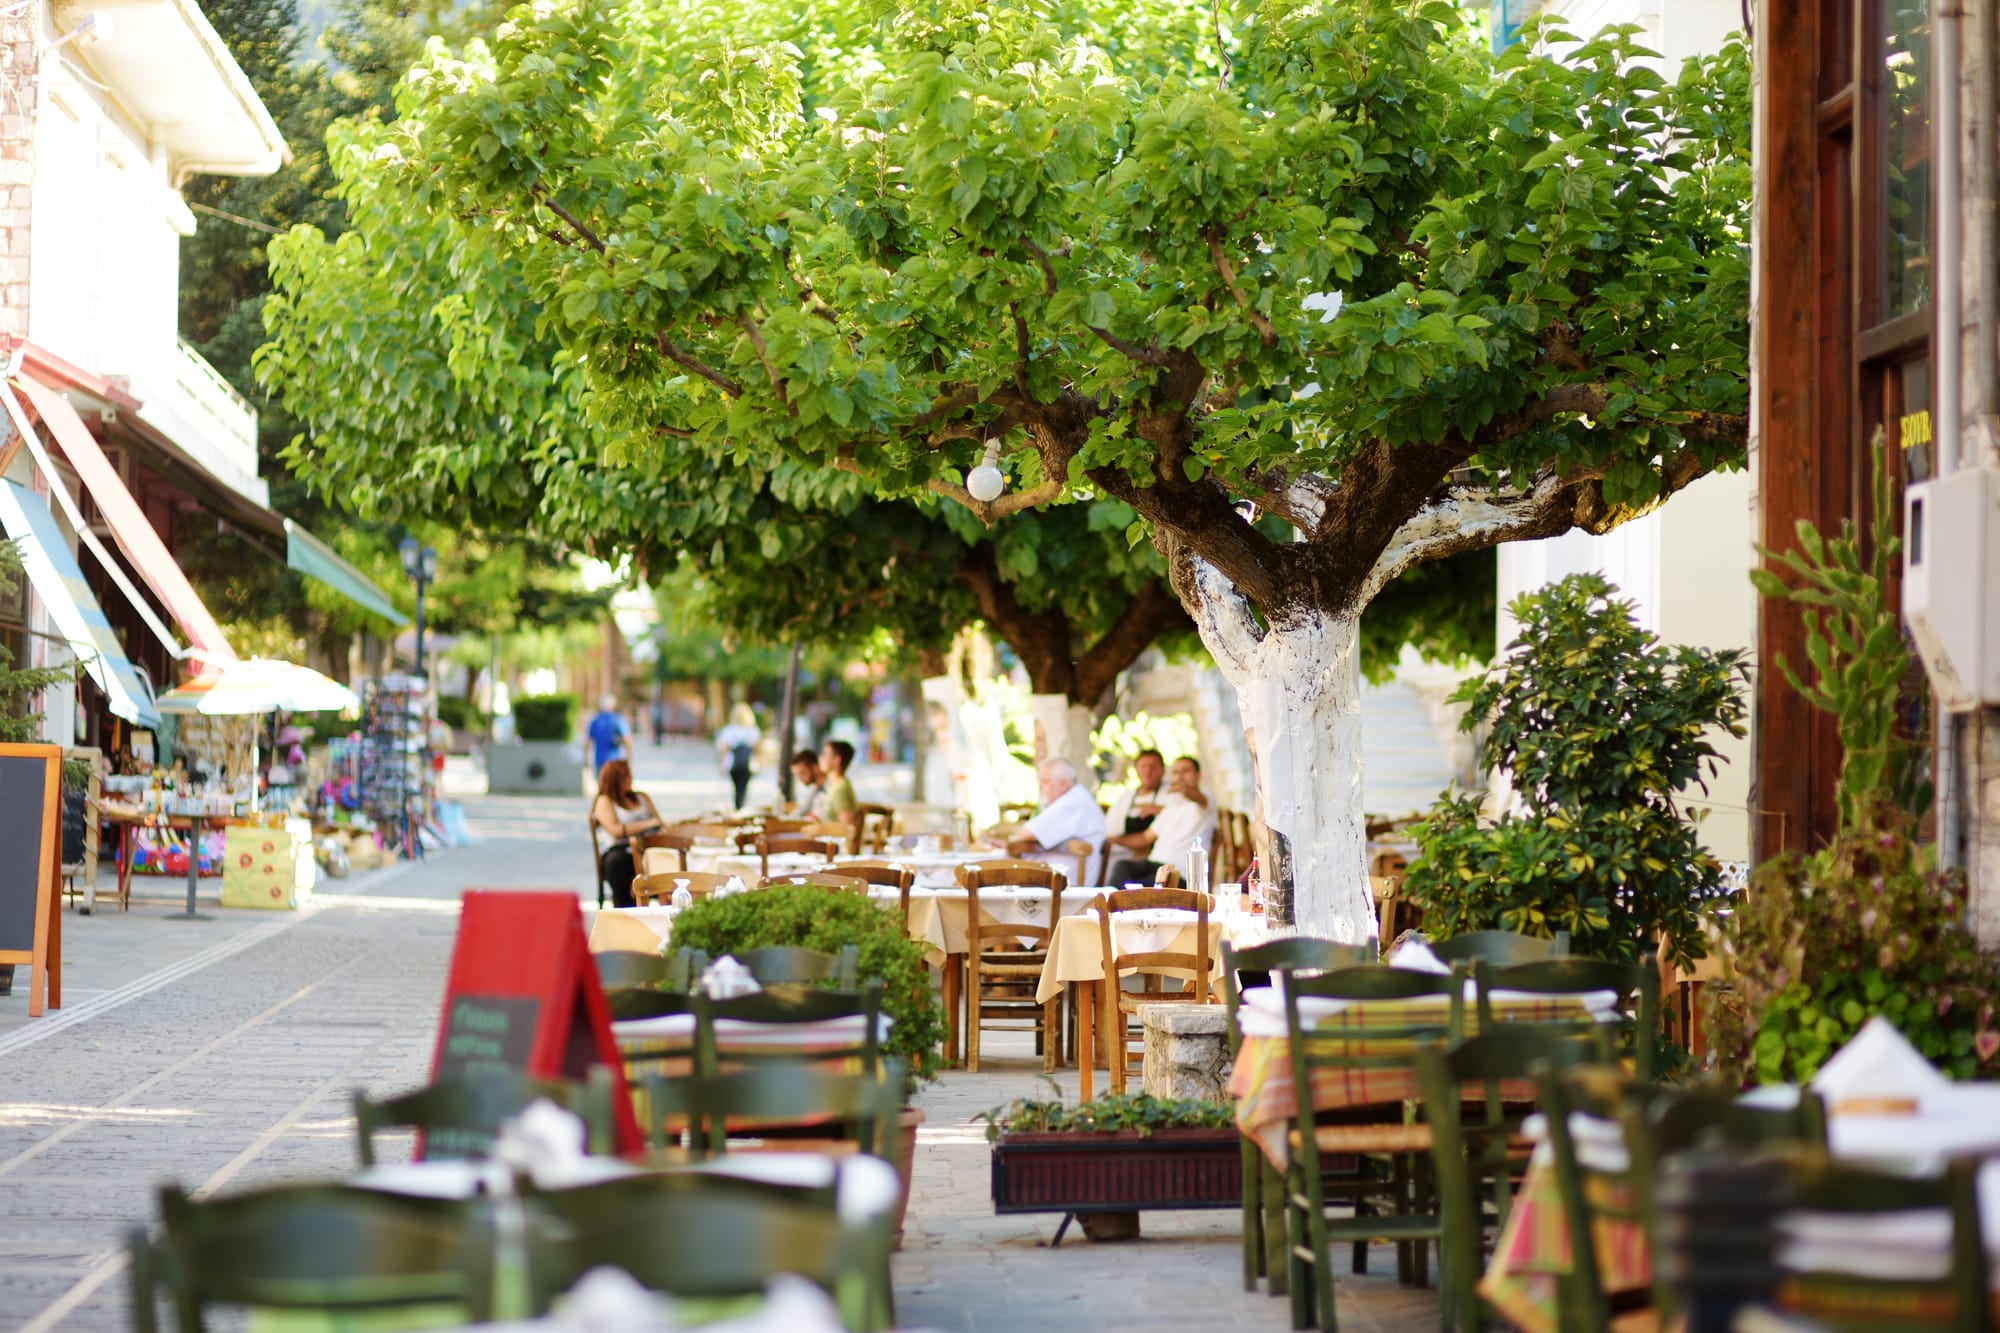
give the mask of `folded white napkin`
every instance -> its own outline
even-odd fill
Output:
[[[1811,1081],[1811,1086],[1832,1108],[1849,1099],[1905,1098],[1919,1100],[1944,1090],[1949,1082],[1921,1056],[1893,1024],[1879,1015],[1871,1018],[1855,1036],[1821,1068]]]
[[[731,955],[725,955],[709,964],[700,978],[700,986],[710,999],[724,1000],[759,992],[761,987],[747,967]]]
[[[625,1270],[607,1265],[590,1269],[555,1304],[555,1320],[561,1327],[587,1333],[665,1333],[682,1328],[658,1295],[642,1285]]]
[[[1452,968],[1440,959],[1423,939],[1410,938],[1395,949],[1387,961],[1389,966],[1400,969],[1435,974],[1449,974]]]
[[[724,885],[716,891],[716,896],[730,896],[750,891],[748,886],[738,875],[731,875]]]
[[[559,1188],[567,1184],[587,1155],[587,1127],[581,1118],[545,1099],[536,1099],[518,1115],[502,1122],[492,1150],[492,1159],[518,1174],[528,1175],[543,1188]]]

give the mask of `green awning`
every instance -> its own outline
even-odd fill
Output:
[[[367,611],[391,621],[399,628],[410,621],[373,582],[324,543],[292,520],[286,518],[284,525],[287,541],[287,563],[290,568],[327,585]]]

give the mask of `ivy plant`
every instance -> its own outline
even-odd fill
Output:
[[[994,1108],[976,1117],[986,1122],[988,1141],[999,1142],[1006,1133],[1025,1132],[1137,1133],[1142,1139],[1168,1129],[1226,1127],[1233,1124],[1231,1107],[1225,1103],[1194,1099],[1165,1099],[1146,1094],[1105,1094],[1088,1102],[1065,1103],[1058,1087],[1055,1096],[1048,1100],[1018,1099],[1007,1106]]]
[[[1713,775],[1720,761],[1712,738],[1744,735],[1744,651],[1666,646],[1637,622],[1631,604],[1599,575],[1574,575],[1517,599],[1511,606],[1521,630],[1495,669],[1464,684],[1453,698],[1469,705],[1460,727],[1486,730],[1479,754],[1483,768],[1504,774],[1519,805],[1493,822],[1482,818],[1480,796],[1446,792],[1433,816],[1415,828],[1420,854],[1410,869],[1405,890],[1425,911],[1426,928],[1439,937],[1493,928],[1544,937],[1567,931],[1578,953],[1629,960],[1650,954],[1659,938],[1677,963],[1704,957],[1703,909],[1720,893],[1720,864],[1700,845],[1686,796]]]

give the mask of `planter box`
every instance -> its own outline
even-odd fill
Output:
[[[1160,1130],[1145,1138],[1134,1132],[1009,1132],[992,1148],[992,1196],[997,1213],[1059,1212],[1077,1214],[1129,1212],[1152,1209],[1236,1208],[1241,1204],[1240,1138],[1233,1127]]]
[[[488,792],[497,793],[524,793],[574,796],[582,793],[584,776],[583,744],[579,742],[523,741],[493,746],[487,757]]]

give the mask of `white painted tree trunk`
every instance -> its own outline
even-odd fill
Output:
[[[1096,716],[1091,708],[1073,704],[1066,695],[1048,694],[1030,695],[1031,709],[1048,757],[1062,757],[1071,761],[1084,781],[1094,784],[1091,774],[1092,736],[1096,726]]]
[[[1367,877],[1362,777],[1358,615],[1334,616],[1315,610],[1296,611],[1267,627],[1257,627],[1241,598],[1211,567],[1201,566],[1196,579],[1201,595],[1192,610],[1201,636],[1237,693],[1253,753],[1263,824],[1290,841],[1294,922],[1300,932],[1350,943],[1371,941],[1377,936],[1377,919]],[[1261,867],[1268,884],[1277,867]]]

